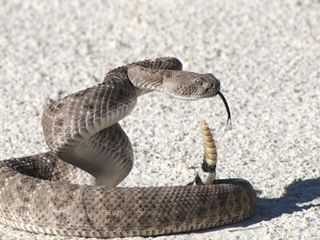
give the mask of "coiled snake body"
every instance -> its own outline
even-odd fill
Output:
[[[93,87],[70,95],[46,107],[42,120],[44,136],[51,151],[33,156],[0,161],[0,222],[18,229],[34,232],[59,235],[92,237],[149,236],[204,229],[235,222],[247,218],[255,212],[255,194],[249,182],[239,179],[216,180],[214,184],[198,186],[181,186],[137,188],[113,188],[125,178],[132,168],[133,156],[130,141],[117,122],[129,114],[134,107],[138,96],[154,90],[160,91],[179,98],[196,99],[215,96],[220,91],[220,82],[210,74],[200,74],[183,71],[181,62],[174,58],[160,58],[153,60],[145,60],[114,69],[107,74],[103,83]]]

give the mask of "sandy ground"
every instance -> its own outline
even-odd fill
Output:
[[[221,81],[223,91],[229,102],[232,112],[232,129],[225,130],[226,114],[220,98],[190,102],[176,100],[159,93],[148,94],[140,98],[137,108],[131,115],[122,121],[122,125],[131,139],[134,147],[136,163],[132,172],[122,185],[127,186],[148,186],[182,184],[189,182],[200,169],[202,151],[199,131],[202,120],[206,119],[213,128],[218,144],[219,157],[218,178],[241,177],[251,181],[258,194],[258,211],[255,217],[245,222],[203,232],[162,237],[158,239],[320,239],[320,170],[319,166],[320,134],[320,1],[234,1],[121,1],[44,1],[0,0],[0,159],[30,155],[47,150],[41,131],[40,123],[43,106],[50,101],[98,83],[107,71],[122,64],[137,60],[162,56],[175,56],[181,59],[185,69],[197,72],[213,72]],[[69,239],[30,234],[0,225],[0,239]]]

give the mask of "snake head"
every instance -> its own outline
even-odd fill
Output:
[[[186,71],[174,70],[152,69],[137,65],[133,65],[128,68],[128,76],[133,85],[139,89],[144,90],[154,90],[158,91],[163,92],[176,98],[187,100],[194,100],[204,98],[212,97],[218,94],[220,87],[220,82],[213,75],[209,73],[205,74],[200,74]]]
[[[228,116],[227,125],[231,119],[231,113],[227,102],[224,96],[220,91],[220,82],[214,75],[209,73],[203,74],[194,73],[192,72],[167,70],[162,72],[162,84],[157,87],[162,89],[158,91],[162,91],[172,96],[180,99],[189,100],[194,100],[203,98],[207,98],[219,95],[223,102],[226,108]]]
[[[220,81],[214,77],[215,76],[209,73],[205,74],[200,74],[191,72],[181,71],[168,71],[163,77],[162,86],[161,84],[162,91],[172,96],[180,99],[189,100],[194,100],[204,98],[208,98],[217,95],[220,90]]]
[[[219,95],[223,102],[226,108],[228,115],[228,119],[227,123],[230,121],[231,117],[230,109],[226,100],[222,93],[220,91],[220,82],[214,75],[209,73],[201,74],[190,72],[178,70],[172,70],[156,69],[148,68],[138,65],[132,65],[128,67],[128,77],[131,82],[139,91],[141,95],[147,92],[154,90],[158,91],[163,92],[176,98],[187,100],[194,100],[203,98],[207,98]]]

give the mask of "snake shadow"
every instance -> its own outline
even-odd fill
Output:
[[[320,178],[311,179],[297,180],[288,185],[285,189],[285,193],[281,197],[277,198],[265,198],[259,197],[261,195],[261,191],[256,190],[258,197],[257,196],[257,211],[255,215],[251,218],[245,221],[230,225],[230,226],[235,227],[248,227],[253,224],[258,223],[262,221],[268,221],[275,218],[279,217],[284,214],[290,214],[315,207],[319,207],[320,204],[316,204],[310,203],[314,200],[320,197]]]
[[[320,197],[320,178],[313,179],[297,180],[288,185],[285,189],[285,193],[281,197],[277,198],[263,198],[258,196],[262,193],[260,190],[256,190],[257,196],[257,211],[255,215],[247,220],[241,221],[241,222],[223,226],[216,228],[197,231],[201,233],[217,231],[224,229],[232,231],[238,228],[244,228],[248,227],[250,230],[250,226],[258,223],[264,221],[268,221],[275,218],[279,217],[284,214],[290,214],[315,207],[320,207],[320,204],[309,203]]]

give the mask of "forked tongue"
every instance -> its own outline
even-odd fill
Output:
[[[226,128],[228,125],[230,121],[230,125],[231,123],[231,114],[227,101],[222,93],[219,91],[218,94],[221,98],[224,104],[227,111],[228,118],[227,121]]]

